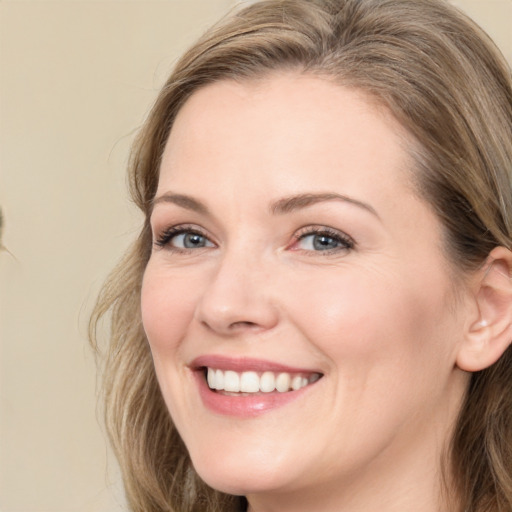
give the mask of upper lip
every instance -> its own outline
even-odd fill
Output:
[[[238,372],[252,371],[259,372],[269,371],[274,372],[301,373],[306,374],[313,373],[317,373],[321,374],[322,372],[312,369],[294,367],[262,359],[244,357],[236,358],[218,355],[203,355],[194,359],[189,366],[192,370],[199,370],[207,367],[226,371],[227,370]]]

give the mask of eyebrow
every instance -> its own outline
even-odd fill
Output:
[[[152,210],[157,204],[164,203],[169,203],[174,204],[181,207],[198,213],[204,215],[209,215],[209,211],[206,205],[190,196],[182,194],[166,193],[152,200]]]
[[[380,218],[376,210],[371,205],[347,196],[335,193],[320,193],[318,194],[301,194],[283,198],[278,200],[271,205],[270,209],[273,214],[285,214],[297,210],[302,209],[321,202],[332,201],[340,201],[351,204],[366,210],[378,218]]]
[[[371,205],[347,196],[335,193],[320,193],[316,194],[308,193],[290,196],[280,199],[274,202],[270,205],[270,212],[275,215],[280,215],[290,213],[297,210],[303,209],[321,202],[334,201],[340,201],[354,205],[363,209],[380,218],[377,212]],[[205,204],[189,195],[170,193],[166,193],[152,200],[152,208],[161,203],[170,203],[191,211],[204,215],[210,215],[209,210]]]

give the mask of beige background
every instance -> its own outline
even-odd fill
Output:
[[[177,55],[206,27],[234,4],[234,0],[104,0],[90,1],[0,0],[0,202],[5,218],[4,243],[11,253],[0,253],[0,512],[111,512],[125,510],[116,464],[106,449],[103,432],[96,415],[96,387],[94,363],[86,342],[87,316],[102,280],[136,232],[141,220],[126,198],[124,172],[130,141]],[[495,39],[512,63],[512,0],[457,0]]]

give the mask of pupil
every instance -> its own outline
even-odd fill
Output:
[[[185,236],[184,243],[185,247],[189,248],[194,247],[202,247],[204,244],[204,240],[202,236],[197,234],[191,233],[192,234],[188,234]]]
[[[338,247],[337,246],[337,242],[334,238],[327,236],[323,235],[319,235],[314,238],[314,248],[318,250],[324,250],[334,248]]]

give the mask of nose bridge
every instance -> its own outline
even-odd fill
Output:
[[[236,245],[225,250],[219,258],[217,266],[210,276],[208,283],[205,283],[204,292],[198,304],[196,313],[199,321],[218,333],[227,334],[232,334],[243,329],[260,330],[270,329],[276,324],[278,319],[276,306],[270,297],[268,284],[269,278],[267,266],[262,255],[244,243],[237,243]]]

